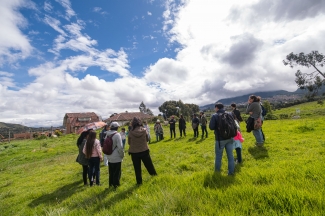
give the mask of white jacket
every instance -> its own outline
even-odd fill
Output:
[[[113,134],[113,133],[117,133],[112,137],[113,145],[113,152],[111,155],[107,155],[108,161],[108,162],[112,163],[116,163],[124,161],[123,160],[124,154],[124,150],[123,148],[121,136],[118,132],[113,130],[108,130],[110,131],[106,131],[106,134],[105,139],[109,136]]]

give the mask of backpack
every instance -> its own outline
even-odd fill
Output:
[[[232,115],[228,113],[224,112],[226,113],[222,113],[218,114],[217,121],[217,134],[221,136],[224,139],[229,139],[235,137],[237,134],[237,127],[234,119]]]
[[[263,105],[261,105],[262,114],[263,118],[267,113],[267,110],[265,109]]]
[[[104,141],[102,150],[104,154],[109,155],[111,155],[115,149],[116,147],[113,149],[113,142],[112,137],[117,133],[113,133],[112,135],[106,137],[106,139]]]

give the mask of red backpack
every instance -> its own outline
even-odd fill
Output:
[[[113,142],[112,138],[116,133],[116,132],[111,135],[106,137],[106,139],[104,141],[102,150],[104,154],[109,155],[111,155],[117,146],[113,149]]]

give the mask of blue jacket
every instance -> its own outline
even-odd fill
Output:
[[[212,115],[209,125],[210,130],[214,130],[215,138],[216,140],[226,140],[222,138],[218,133],[217,128],[217,124],[218,114],[225,113],[225,110],[223,109],[219,109],[216,113]],[[219,139],[218,138],[219,136]]]

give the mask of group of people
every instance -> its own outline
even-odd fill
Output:
[[[82,165],[83,171],[83,180],[85,185],[88,185],[88,180],[91,187],[93,184],[100,185],[100,161],[104,160],[104,164],[108,166],[109,180],[109,186],[115,188],[120,186],[120,180],[122,172],[122,163],[124,156],[124,151],[127,135],[128,139],[129,148],[128,152],[131,157],[138,186],[142,184],[142,180],[141,161],[151,176],[158,175],[155,169],[150,156],[148,143],[150,142],[150,128],[146,122],[142,123],[139,118],[134,117],[130,124],[127,133],[123,127],[120,133],[117,132],[120,126],[117,122],[113,122],[105,127],[100,134],[99,139],[96,139],[96,132],[92,130],[82,132],[77,141],[77,145],[79,149],[79,153],[77,158],[77,162]],[[211,118],[209,125],[210,130],[214,130],[215,138],[215,170],[220,172],[223,150],[226,150],[228,161],[228,175],[234,175],[235,163],[242,163],[242,155],[241,153],[243,138],[240,131],[240,122],[243,120],[235,104],[230,104],[233,110],[231,116],[237,129],[236,135],[230,138],[222,137],[219,131],[221,126],[217,124],[221,114],[225,113],[224,105],[220,103],[215,103],[215,113]],[[265,137],[261,127],[263,120],[261,102],[261,98],[254,95],[250,95],[248,101],[246,112],[254,123],[252,130],[254,136],[256,140],[256,145],[261,147],[264,143]],[[201,125],[202,134],[201,138],[208,137],[207,125],[208,121],[203,111],[198,117],[195,113],[192,119],[192,126],[194,133],[194,137],[198,137],[199,133],[198,129]],[[102,148],[105,141],[110,136],[113,142],[113,151],[111,155],[102,155]],[[162,139],[164,132],[160,120],[157,120],[154,126],[154,130],[157,142]],[[179,119],[179,127],[180,137],[186,136],[186,122],[182,114]],[[176,138],[176,121],[173,115],[169,121],[171,138]],[[237,158],[235,161],[233,154],[234,149],[236,150]]]
[[[220,128],[220,125],[218,125],[218,118],[220,118],[220,114],[225,113],[224,105],[220,103],[215,103],[215,109],[216,113],[212,117],[209,124],[209,129],[214,130],[215,136],[215,171],[220,172],[221,168],[221,164],[223,152],[224,148],[226,151],[228,162],[228,175],[233,175],[235,167],[235,162],[233,154],[233,149],[236,149],[237,158],[236,162],[241,163],[242,161],[242,156],[241,154],[242,144],[241,144],[244,140],[240,132],[239,123],[243,120],[238,109],[236,108],[236,104],[230,104],[233,110],[232,115],[234,119],[234,123],[237,124],[237,132],[236,136],[226,139],[220,135],[218,128]],[[249,124],[248,121],[250,120],[253,122],[252,131],[256,141],[256,146],[260,147],[264,145],[265,138],[264,134],[262,130],[262,125],[263,121],[261,99],[259,96],[251,95],[248,99],[248,105],[246,109],[246,114],[249,114],[249,120],[245,123]]]
[[[122,162],[125,154],[124,151],[126,139],[126,135],[125,128],[122,128],[120,133],[117,132],[120,126],[117,122],[112,122],[104,128],[100,134],[99,139],[96,139],[96,133],[94,130],[90,130],[82,132],[77,141],[77,145],[79,149],[79,153],[76,161],[83,166],[83,177],[84,185],[88,185],[88,179],[90,186],[96,185],[100,185],[100,161],[104,161],[104,165],[108,166],[109,181],[109,187],[117,188],[120,184],[120,180],[122,172]],[[129,128],[128,135],[128,141],[129,147],[128,152],[132,160],[136,178],[137,185],[142,185],[142,179],[141,162],[142,162],[151,176],[158,175],[155,169],[150,156],[148,143],[150,135],[146,126],[141,121],[138,117],[134,117]],[[102,154],[102,148],[107,138],[111,138],[112,142],[112,153],[109,155]]]

